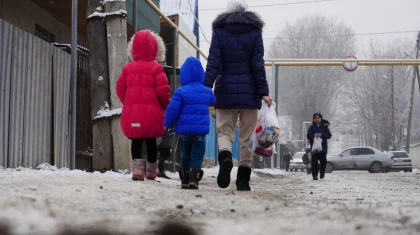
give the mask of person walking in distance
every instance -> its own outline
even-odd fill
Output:
[[[290,152],[288,152],[283,155],[284,159],[285,167],[286,172],[289,172],[290,168],[290,163],[293,159],[293,158]]]
[[[136,33],[129,43],[127,50],[131,61],[123,67],[122,72],[117,82],[116,89],[117,94],[123,106],[121,117],[121,127],[124,134],[132,140],[131,152],[132,156],[131,170],[132,172],[132,179],[143,181],[145,176],[150,180],[155,180],[158,174],[157,151],[157,145],[156,138],[163,136],[165,132],[163,123],[165,111],[170,101],[170,88],[169,83],[162,66],[158,62],[164,61],[165,55],[165,45],[159,36],[147,30],[143,30]],[[143,142],[146,142],[147,150],[147,159],[143,159],[142,148]]]
[[[230,183],[230,177],[233,166],[232,153],[232,147],[235,136],[235,129],[239,116],[240,130],[240,153],[241,157],[238,170],[236,184],[237,190],[250,191],[249,180],[250,182],[252,155],[247,146],[256,125],[258,117],[258,111],[262,105],[262,99],[271,107],[272,99],[268,96],[269,92],[264,64],[264,46],[262,37],[263,21],[256,13],[248,11],[248,4],[243,0],[230,0],[226,12],[222,13],[216,17],[212,24],[213,32],[206,71],[205,85],[212,88],[214,84],[214,93],[217,99],[216,110],[216,124],[219,148],[218,161],[220,166],[217,178],[218,187],[227,188]]]
[[[312,153],[311,160],[312,172],[313,180],[318,180],[318,172],[320,172],[320,177],[322,180],[325,176],[325,171],[327,162],[328,146],[328,141],[332,136],[332,135],[329,129],[329,125],[330,125],[329,121],[325,120],[321,114],[318,112],[313,115],[313,124],[309,128],[307,133],[307,137],[310,143],[312,149],[315,139],[321,139],[322,143],[322,150],[315,153],[315,152]],[[318,164],[319,161],[319,166]]]

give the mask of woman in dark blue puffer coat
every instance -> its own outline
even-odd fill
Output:
[[[220,167],[217,180],[219,187],[224,188],[228,187],[230,183],[230,174],[233,166],[232,159],[232,145],[234,141],[236,124],[239,116],[240,126],[240,133],[241,157],[236,184],[238,190],[250,191],[249,183],[250,179],[252,155],[247,149],[247,145],[256,125],[259,110],[264,99],[270,106],[272,102],[269,94],[264,63],[264,48],[262,34],[264,23],[256,13],[247,11],[248,6],[244,0],[231,0],[228,4],[227,11],[219,15],[213,22],[213,34],[206,71],[206,77],[205,86],[214,87],[214,93],[217,99],[216,112],[216,121],[219,149],[219,154],[218,158]]]

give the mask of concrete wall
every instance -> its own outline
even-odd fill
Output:
[[[37,5],[28,0],[0,0],[0,18],[25,31],[31,34],[35,34],[35,24],[39,25],[50,32],[55,35],[55,41],[59,43],[71,43],[71,28],[60,22],[53,17],[45,10],[41,8]]]

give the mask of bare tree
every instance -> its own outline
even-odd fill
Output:
[[[343,85],[343,81],[347,75],[343,68],[331,67],[281,67],[279,84],[281,112],[293,116],[294,133],[300,133],[300,128],[303,121],[310,120],[314,112],[319,111],[323,113],[325,117],[331,118],[335,114],[334,101],[338,92]],[[331,59],[343,58],[354,53],[355,49],[355,41],[353,36],[354,32],[351,28],[339,22],[334,18],[329,18],[322,15],[309,15],[300,19],[293,23],[288,23],[277,35],[268,52],[268,56],[276,58],[297,58],[306,59],[310,58]]]
[[[378,67],[368,67],[360,69],[356,74],[357,75],[346,84],[350,91],[347,93],[357,106],[368,128],[370,136],[375,136],[375,147],[388,151],[391,145],[402,146],[404,143],[403,127],[407,121],[408,104],[410,97],[410,91],[411,81],[410,83],[411,68],[407,66],[385,67]],[[372,41],[370,44],[370,51],[373,59],[391,59],[402,58],[406,49],[413,46],[409,42],[397,40],[385,45]],[[394,92],[394,101],[392,98],[392,92]],[[394,111],[394,120],[391,118]],[[392,110],[393,104],[394,102],[394,110]]]

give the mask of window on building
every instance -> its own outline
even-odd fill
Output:
[[[56,42],[55,41],[55,35],[50,32],[39,25],[37,23],[35,26],[35,36],[36,36],[50,43]]]

